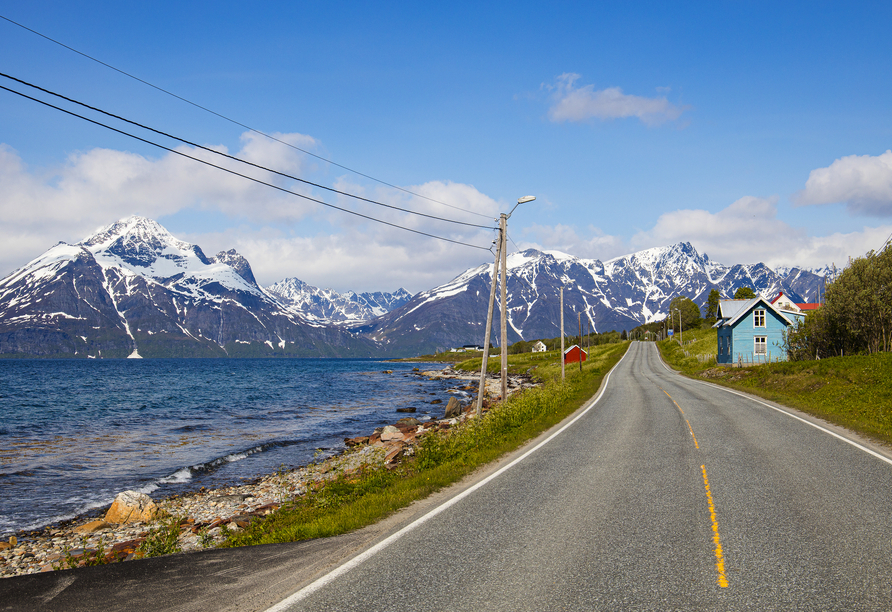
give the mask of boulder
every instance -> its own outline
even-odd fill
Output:
[[[380,436],[380,439],[385,442],[397,440],[401,440],[404,438],[404,434],[395,426],[389,425],[385,427]]]
[[[406,407],[404,408],[398,408],[397,407],[396,412],[401,413],[415,413],[417,408],[413,407]]]
[[[459,416],[461,413],[461,405],[459,401],[454,397],[450,397],[449,401],[446,407],[443,419],[450,419]]]
[[[104,518],[105,522],[112,523],[148,522],[152,520],[159,514],[160,510],[148,495],[134,491],[125,491],[118,494]]]
[[[411,417],[406,417],[398,420],[395,427],[402,428],[407,427],[416,428],[421,423],[418,419]]]

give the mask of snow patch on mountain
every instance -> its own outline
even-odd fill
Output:
[[[113,268],[123,271],[126,275],[144,277],[169,287],[174,286],[195,298],[207,297],[212,299],[213,292],[209,295],[202,289],[215,283],[226,289],[262,296],[262,292],[256,284],[244,278],[224,260],[217,263],[207,258],[199,247],[176,239],[156,221],[138,216],[133,216],[99,229],[96,233],[77,244],[91,252],[99,265],[106,269]],[[229,255],[231,259],[244,260],[234,250],[220,255]]]

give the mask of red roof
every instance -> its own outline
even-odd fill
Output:
[[[816,303],[797,303],[795,304],[801,311],[810,311],[817,310],[822,304]],[[771,300],[770,304],[774,304],[785,294],[781,291],[775,298]]]

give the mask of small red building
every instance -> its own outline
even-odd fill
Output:
[[[567,364],[572,363],[585,362],[588,354],[577,345],[573,345],[564,351],[564,363]]]

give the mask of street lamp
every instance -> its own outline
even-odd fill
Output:
[[[502,213],[500,216],[500,233],[502,246],[501,251],[501,389],[503,402],[507,397],[507,304],[507,221],[520,204],[527,203],[535,200],[536,196],[528,195],[518,199],[514,208],[508,213]]]
[[[491,290],[489,302],[480,380],[478,389],[477,416],[481,414],[489,352],[489,340],[491,332],[491,324],[496,286],[496,280],[499,263],[501,262],[501,348],[501,388],[503,402],[507,396],[507,310],[506,306],[507,296],[507,220],[520,204],[526,203],[535,200],[536,196],[525,196],[518,199],[514,208],[508,213],[501,213],[500,218],[499,236],[493,269]]]

